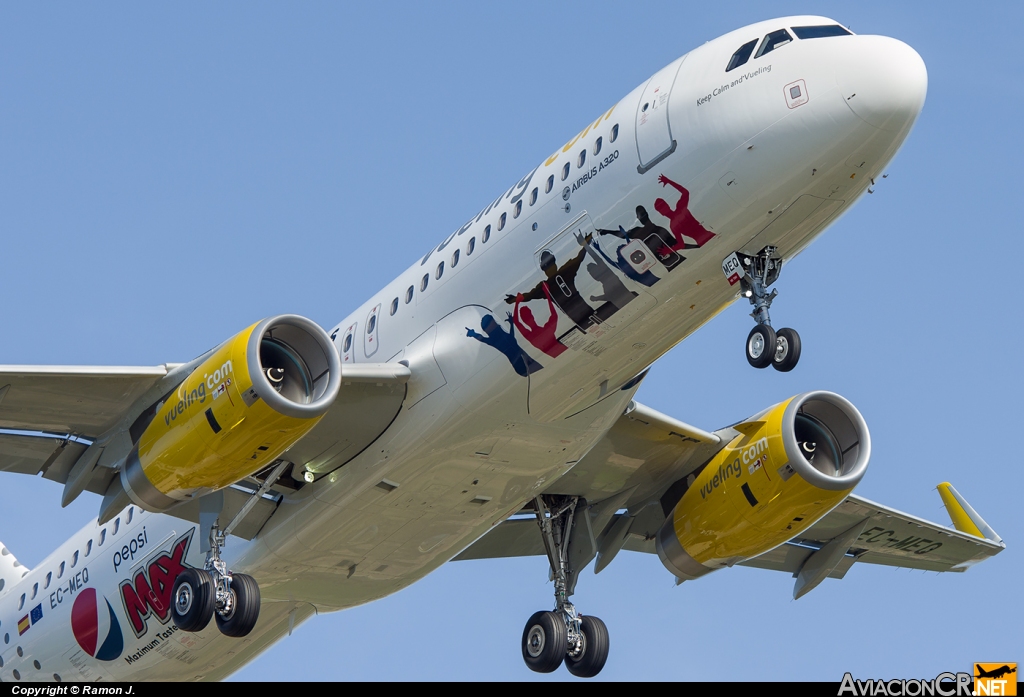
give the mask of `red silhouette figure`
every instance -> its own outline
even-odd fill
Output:
[[[550,317],[544,326],[538,325],[531,310],[526,307],[519,308],[524,298],[522,293],[517,294],[513,314],[513,320],[521,335],[535,347],[552,357],[557,357],[568,348],[556,338],[557,316],[554,304],[547,286],[543,285],[543,289],[548,301]]]
[[[657,212],[670,220],[670,228],[677,242],[670,247],[675,251],[702,246],[715,236],[698,222],[688,210],[689,196],[688,190],[663,175],[659,175],[658,181],[664,186],[671,185],[680,192],[681,196],[674,211],[665,200],[660,198],[655,201],[654,207]],[[684,240],[684,236],[693,239],[697,244],[691,245]]]

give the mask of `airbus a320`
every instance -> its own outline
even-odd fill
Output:
[[[571,603],[582,570],[606,568],[623,549],[656,555],[679,582],[715,583],[703,577],[737,564],[793,574],[795,598],[863,563],[958,572],[1003,550],[1003,541],[947,482],[938,487],[955,527],[935,524],[853,495],[870,462],[871,440],[865,420],[850,401],[826,390],[798,394],[729,426],[707,431],[641,405],[633,397],[653,362],[737,300],[752,305],[753,327],[741,343],[750,369],[794,370],[801,356],[800,335],[792,328],[775,328],[770,313],[784,268],[879,179],[913,127],[926,99],[927,73],[920,55],[898,39],[853,33],[828,17],[797,16],[751,24],[707,43],[663,67],[492,200],[334,327],[327,330],[298,315],[259,319],[194,360],[151,367],[0,366],[0,470],[44,477],[63,485],[62,506],[88,491],[102,498],[96,518],[32,570],[20,565],[5,547],[0,559],[0,678],[7,680],[219,679],[229,675],[314,614],[348,608],[400,591],[451,560],[544,554],[550,563],[554,595],[522,628],[522,656],[529,670],[595,677],[609,657],[609,630],[599,618]]]

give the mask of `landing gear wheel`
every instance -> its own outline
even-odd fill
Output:
[[[746,357],[749,364],[753,367],[761,369],[768,367],[772,362],[777,342],[775,333],[771,326],[764,324],[758,324],[750,332],[746,341]]]
[[[561,664],[566,655],[568,647],[568,631],[564,620],[559,613],[548,611],[540,611],[531,616],[524,629],[522,640],[522,652],[524,660],[529,668],[535,672],[548,673],[555,671]]]
[[[243,637],[249,634],[255,626],[260,612],[260,593],[257,583],[251,576],[243,574],[231,574],[230,593],[232,601],[228,612],[223,614],[219,612],[215,615],[217,626],[224,635],[232,637]]]
[[[781,372],[789,372],[796,366],[801,354],[801,341],[798,333],[790,328],[781,328],[776,335],[776,350],[772,359],[772,364],[775,369]]]
[[[603,668],[608,657],[610,645],[608,631],[603,621],[598,618],[584,615],[581,619],[581,632],[583,636],[582,649],[575,655],[568,653],[565,659],[565,665],[568,671],[576,677],[587,678],[596,676]]]
[[[175,625],[180,629],[191,632],[199,632],[207,626],[214,615],[215,601],[215,588],[212,576],[208,571],[202,569],[188,568],[181,572],[175,579],[172,594],[172,617]]]

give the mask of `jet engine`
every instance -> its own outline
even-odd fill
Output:
[[[115,516],[125,497],[148,511],[165,511],[191,497],[226,487],[266,467],[311,429],[335,401],[341,384],[340,358],[328,335],[315,323],[297,315],[280,315],[258,322],[223,343],[156,407],[152,420],[139,437],[104,498],[101,518]]]
[[[712,571],[761,554],[797,536],[844,500],[865,474],[870,454],[870,435],[861,414],[849,401],[834,393],[819,391],[798,395],[732,427],[739,435],[697,472],[657,535],[656,547],[663,564],[681,580],[694,579]]]

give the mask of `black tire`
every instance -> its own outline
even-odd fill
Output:
[[[801,354],[801,341],[798,333],[790,328],[781,328],[776,335],[776,350],[772,360],[773,367],[780,372],[789,372],[796,366]]]
[[[232,609],[230,614],[226,615],[219,613],[215,614],[217,626],[224,635],[232,637],[243,637],[248,635],[254,628],[257,622],[260,610],[260,592],[257,583],[253,577],[245,574],[232,574],[230,586],[230,592],[233,597]]]
[[[174,624],[181,630],[192,632],[199,632],[207,626],[214,615],[215,601],[215,588],[211,574],[203,569],[187,568],[176,577],[171,598],[171,612]]]
[[[568,644],[568,633],[566,625],[560,614],[549,611],[540,611],[531,616],[525,626],[522,638],[522,652],[524,660],[529,668],[535,672],[548,673],[555,671],[561,664],[566,655]]]
[[[761,369],[768,367],[772,362],[776,345],[776,335],[772,327],[764,324],[757,324],[748,335],[745,346],[745,353],[748,363],[753,367]]]
[[[603,621],[598,618],[584,615],[581,619],[581,627],[584,639],[582,652],[577,656],[567,654],[565,664],[568,671],[576,677],[589,678],[596,676],[603,669],[608,657],[610,645],[608,630]]]

